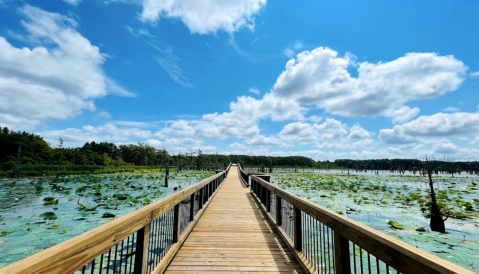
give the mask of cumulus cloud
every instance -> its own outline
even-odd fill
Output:
[[[251,145],[270,146],[286,146],[286,144],[282,141],[275,137],[268,137],[261,135],[259,135],[252,138],[245,140],[245,144],[247,145]]]
[[[321,141],[327,141],[332,140],[339,141],[348,131],[347,125],[335,119],[327,118],[324,123],[320,124],[312,124],[301,122],[296,122],[285,125],[282,130],[279,134],[280,139],[285,141],[297,143],[302,144],[317,144]]]
[[[387,118],[388,117],[392,118],[393,123],[403,123],[408,121],[415,117],[420,111],[419,108],[415,107],[416,108],[411,108],[407,106],[403,106],[397,109],[393,109],[385,111],[384,114]]]
[[[341,58],[336,51],[328,48],[319,47],[313,50],[301,52],[295,58],[288,61],[283,72],[279,76],[273,88],[273,95],[283,98],[287,98],[301,104],[313,104],[331,113],[344,116],[373,116],[380,115],[391,117],[397,122],[403,122],[413,117],[420,111],[416,108],[409,108],[403,104],[409,101],[431,98],[456,90],[463,81],[467,67],[453,56],[440,56],[435,53],[409,53],[404,56],[389,62],[370,63],[366,62],[358,63],[353,55],[347,54]],[[356,67],[359,75],[353,78],[347,69],[352,66]]]
[[[441,142],[443,143],[434,144],[433,147],[433,153],[436,154],[454,154],[458,152],[459,148],[454,144],[450,142]]]
[[[351,139],[355,140],[359,140],[369,138],[371,137],[371,133],[360,126],[361,125],[356,124],[351,127],[350,132],[348,136]]]
[[[80,128],[69,128],[62,130],[57,130],[45,131],[38,133],[42,136],[49,142],[54,143],[60,138],[62,138],[66,146],[73,146],[82,145],[86,142],[92,142],[90,141],[100,142],[104,141],[111,142],[129,142],[133,139],[146,139],[152,137],[152,133],[148,130],[143,130],[138,128],[128,127],[119,127],[113,124],[109,123],[101,126],[95,126],[87,125]]]
[[[205,34],[215,33],[220,30],[232,33],[244,27],[254,29],[254,17],[266,4],[266,0],[239,0],[235,1],[213,0],[172,0],[168,1],[160,0],[141,0],[131,2],[141,2],[143,10],[140,15],[141,21],[155,22],[163,18],[177,19],[183,22],[192,33]]]
[[[386,143],[395,144],[400,144],[416,142],[420,138],[426,137],[430,138],[477,134],[479,131],[479,113],[471,113],[458,112],[454,113],[439,113],[429,116],[422,116],[412,121],[400,125],[396,125],[391,129],[381,129],[380,131],[379,138]]]
[[[23,18],[22,25],[27,30],[27,34],[21,38],[37,46],[30,48],[18,48],[10,44],[5,37],[0,37],[0,115],[18,117],[32,122],[24,124],[17,124],[14,128],[31,129],[42,121],[49,119],[65,119],[80,115],[84,110],[95,111],[94,99],[102,97],[110,93],[116,93],[123,96],[133,96],[133,94],[120,87],[111,79],[106,76],[101,67],[107,58],[106,54],[101,53],[98,47],[94,46],[76,30],[78,23],[71,18],[55,13],[47,12],[37,8],[26,5],[18,11]]]

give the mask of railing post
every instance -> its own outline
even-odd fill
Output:
[[[261,186],[258,182],[259,190],[259,198],[261,203],[263,203],[263,189],[262,184]]]
[[[334,269],[336,270],[335,274],[342,274],[351,273],[350,257],[349,242],[347,239],[335,232],[334,233],[334,247],[335,251],[334,258],[335,264]]]
[[[270,190],[265,188],[266,192],[265,190],[266,200],[265,198],[266,204],[266,210],[267,212],[271,212],[270,207],[271,201],[270,203],[271,196],[271,192]]]
[[[151,222],[144,227],[137,231],[136,249],[135,253],[135,257],[134,274],[146,274],[147,272],[148,255],[149,245],[148,247],[149,241],[151,225]]]
[[[203,207],[203,202],[204,192],[203,194],[204,190],[204,188],[203,186],[200,190],[199,197],[199,209],[202,209]]]
[[[302,250],[302,227],[301,214],[301,210],[294,206],[293,210],[294,220],[294,243],[294,247],[296,250],[301,252]]]
[[[194,220],[195,216],[195,196],[196,192],[194,193],[190,196],[190,216],[189,220],[190,222]]]
[[[181,209],[180,211],[181,202],[174,206],[174,212],[173,231],[173,243],[177,243],[180,237],[180,220]]]
[[[282,200],[277,194],[276,196],[276,223],[278,227],[282,225],[282,211],[281,200]]]

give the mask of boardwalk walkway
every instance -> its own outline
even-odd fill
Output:
[[[269,223],[256,203],[251,196],[248,188],[244,188],[238,177],[237,166],[231,166],[228,176],[209,206],[165,272],[170,274],[179,273],[304,273],[301,267],[285,244]]]

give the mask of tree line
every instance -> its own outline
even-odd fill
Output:
[[[58,143],[53,145],[48,144],[41,136],[26,132],[13,131],[5,127],[0,129],[0,171],[7,171],[18,172],[25,168],[34,169],[38,171],[51,169],[55,167],[70,167],[69,170],[86,170],[91,171],[98,167],[109,167],[113,168],[122,166],[175,168],[180,171],[184,169],[211,170],[225,169],[229,163],[239,163],[244,167],[268,167],[271,172],[273,167],[296,167],[322,169],[351,169],[359,171],[371,170],[412,171],[420,171],[424,166],[426,162],[415,159],[380,159],[362,160],[340,159],[333,161],[316,161],[310,158],[301,156],[277,156],[273,157],[265,156],[205,154],[199,149],[172,155],[165,148],[159,149],[144,143],[118,145],[107,142],[87,142],[81,147],[72,148],[63,146],[63,140],[59,138]],[[454,174],[460,172],[479,172],[479,161],[468,162],[462,161],[456,162],[449,160],[435,160],[429,159],[430,166],[434,166],[434,172],[446,172]]]

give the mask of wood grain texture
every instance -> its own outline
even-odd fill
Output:
[[[5,274],[20,273],[25,274],[36,273],[57,274],[72,273],[127,237],[149,224],[153,220],[187,197],[193,194],[207,184],[225,173],[221,172],[185,189],[139,209],[117,219],[86,232],[71,239],[47,249],[43,251],[0,269],[0,274]]]
[[[266,216],[249,192],[249,189],[244,187],[239,178],[236,166],[231,166],[230,171],[227,178],[206,210],[170,264],[164,273],[240,273],[305,273],[288,246],[276,232]]]
[[[286,200],[296,208],[306,213],[331,228],[337,233],[349,241],[354,243],[402,273],[433,274],[457,274],[461,273],[468,274],[474,274],[473,272],[459,266],[427,252],[419,249],[376,230],[345,217],[323,207],[278,188],[270,183],[255,176],[251,176],[251,180],[270,190],[282,199]],[[270,221],[274,224],[274,219]]]

